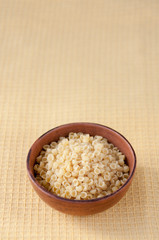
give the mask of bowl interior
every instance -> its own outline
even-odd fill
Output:
[[[39,154],[45,144],[49,144],[53,141],[57,141],[61,136],[66,137],[71,132],[73,132],[78,133],[76,132],[88,133],[93,136],[98,135],[102,136],[108,139],[108,141],[114,144],[126,157],[127,164],[129,165],[130,171],[129,178],[133,173],[135,169],[136,163],[135,157],[135,153],[129,142],[120,134],[114,130],[105,126],[97,124],[89,123],[71,123],[73,124],[68,124],[57,127],[47,132],[37,139],[32,146],[29,152],[28,157],[27,165],[28,171],[33,180],[34,178],[34,172],[33,167],[35,163],[36,158]]]

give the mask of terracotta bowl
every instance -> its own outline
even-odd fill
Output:
[[[132,147],[128,141],[121,134],[114,130],[108,127],[101,125],[93,123],[71,123],[69,124],[63,125],[52,129],[45,133],[40,137],[36,140],[30,149],[27,158],[27,169],[29,178],[34,189],[42,200],[52,207],[64,213],[75,215],[88,215],[97,213],[106,210],[114,205],[124,196],[128,189],[132,181],[134,174],[136,166],[136,156],[134,151]],[[51,193],[45,189],[39,184],[35,178],[34,174],[33,165],[34,167],[36,157],[37,157],[42,149],[43,145],[48,144],[52,141],[57,141],[61,135],[65,137],[68,136],[69,132],[79,132],[88,133],[93,136],[96,135],[100,135],[108,139],[108,141],[112,143],[119,148],[120,151],[125,154],[127,163],[130,169],[130,174],[128,179],[124,185],[118,190],[112,194],[101,198],[90,200],[73,200],[62,198]]]

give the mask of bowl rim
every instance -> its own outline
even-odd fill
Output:
[[[37,187],[37,188],[50,198],[54,198],[61,201],[66,201],[72,203],[88,203],[93,202],[100,201],[111,198],[111,197],[116,195],[119,192],[129,183],[133,176],[135,172],[136,168],[136,162],[137,162],[136,158],[136,154],[131,144],[130,143],[122,134],[115,130],[109,127],[98,123],[84,122],[72,122],[74,123],[69,123],[63,124],[49,130],[40,136],[31,146],[28,153],[27,158],[26,164],[27,166],[27,172],[30,179]],[[128,179],[121,188],[120,188],[116,191],[115,192],[108,195],[100,198],[96,198],[87,200],[82,200],[70,199],[64,198],[50,192],[46,189],[40,185],[33,175],[31,174],[31,170],[29,166],[29,163],[31,151],[33,146],[37,141],[50,132],[62,127],[66,127],[70,125],[75,125],[77,124],[88,124],[93,126],[97,126],[106,128],[118,134],[119,135],[127,142],[131,149],[134,157],[134,164],[132,172]]]

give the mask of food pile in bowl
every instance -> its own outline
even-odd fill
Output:
[[[52,142],[48,145],[44,145],[42,150],[36,160],[34,167],[34,171],[36,179],[42,186],[52,193],[64,198],[76,200],[89,200],[106,196],[111,194],[121,188],[127,180],[129,176],[129,167],[127,164],[125,156],[122,152],[105,138],[101,136],[92,136],[89,134],[85,134],[81,132],[78,133],[70,132],[68,137],[60,137],[57,142]]]

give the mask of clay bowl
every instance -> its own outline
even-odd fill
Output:
[[[136,158],[135,153],[132,147],[128,141],[120,134],[114,130],[108,127],[101,125],[93,123],[71,123],[69,124],[63,125],[52,129],[45,133],[35,141],[29,151],[27,159],[27,169],[29,178],[34,189],[42,200],[50,206],[55,209],[67,214],[76,215],[88,215],[97,213],[106,210],[114,205],[124,196],[128,189],[132,181],[134,174],[136,166]],[[73,200],[62,198],[53,194],[49,192],[40,185],[35,178],[33,168],[36,158],[39,154],[42,149],[43,145],[50,143],[52,141],[57,141],[61,135],[65,137],[70,133],[68,132],[79,132],[88,133],[93,136],[96,135],[100,135],[108,139],[108,141],[112,143],[119,148],[120,151],[125,154],[127,163],[130,169],[130,174],[128,179],[124,185],[118,190],[112,194],[104,197],[91,200]]]

